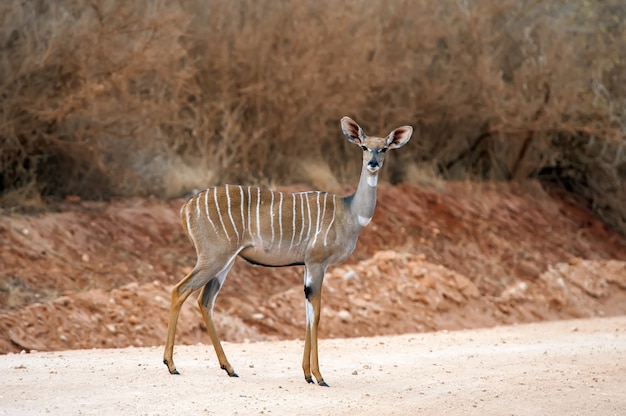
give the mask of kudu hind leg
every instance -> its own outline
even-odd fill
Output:
[[[215,328],[213,320],[213,308],[215,299],[227,274],[230,267],[229,265],[218,277],[213,279],[206,284],[202,290],[198,298],[198,304],[210,338],[214,347],[221,368],[225,370],[230,377],[238,377],[228,360],[223,349]]]
[[[218,272],[220,269],[208,264],[206,261],[199,260],[193,270],[172,289],[171,296],[171,303],[168,324],[168,328],[164,352],[163,362],[167,365],[168,369],[171,374],[179,374],[174,364],[173,355],[177,323],[182,306],[190,294],[209,282],[216,276],[221,275]],[[220,270],[228,270],[232,263]]]
[[[198,273],[198,269],[194,269],[171,290],[171,303],[169,315],[167,335],[164,351],[163,361],[171,374],[180,374],[177,370],[173,361],[173,350],[174,346],[177,323],[181,308],[187,298],[195,290],[186,284]]]

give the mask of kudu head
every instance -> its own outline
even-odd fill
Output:
[[[386,151],[390,149],[396,149],[401,147],[408,142],[411,137],[413,130],[412,126],[403,126],[395,129],[384,138],[373,136],[367,136],[359,125],[353,120],[346,116],[341,119],[341,123],[342,131],[349,141],[361,147],[363,151],[363,164],[371,173],[375,173],[382,167]]]

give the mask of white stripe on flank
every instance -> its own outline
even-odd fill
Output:
[[[321,212],[320,203],[320,191],[317,191],[316,200],[317,207],[316,224],[312,245],[315,245],[317,238],[318,233],[319,235],[320,225],[320,210]]]
[[[252,235],[251,220],[251,194],[250,190],[251,188],[249,185],[247,188],[247,201],[248,215],[247,219],[248,227],[248,233],[249,233],[252,240],[254,239]]]
[[[240,239],[239,234],[239,233],[235,224],[234,219],[232,215],[231,204],[231,200],[229,192],[229,186],[225,184],[225,189],[227,201],[227,208],[229,217],[237,238],[238,243]]]
[[[279,236],[278,249],[282,248],[281,247],[283,236],[282,212],[283,197],[283,193],[279,192],[280,197],[279,200],[279,207],[278,211],[279,215],[278,222],[279,220]]]
[[[196,196],[196,215],[198,219],[201,217],[200,201],[200,198]]]
[[[324,193],[324,197],[322,214],[320,222],[320,228],[319,233],[321,233],[323,224],[324,224],[325,214],[327,201],[328,193]]]
[[[215,233],[218,234],[217,228],[216,227],[210,216],[210,213],[208,201],[208,196],[209,192],[207,190],[205,193],[205,207],[207,219],[208,219],[213,228]]]
[[[239,186],[240,192],[240,208],[242,227],[242,238],[243,240],[246,229],[245,225],[244,206],[244,194],[242,186]]]
[[[225,227],[225,226],[221,213],[217,196],[217,187],[214,188],[214,193],[213,193],[216,210],[218,214],[220,222],[224,231],[225,235],[229,242],[231,241],[230,237]]]
[[[291,251],[293,247],[294,239],[295,241],[296,225],[296,195],[292,193],[292,236],[289,248],[289,251]]]
[[[194,247],[196,247],[196,242],[193,236],[194,236],[194,233],[192,229],[191,228],[190,215],[189,210],[186,210],[185,216],[187,227],[187,233],[191,240]]]
[[[306,241],[308,242],[309,241],[312,224],[311,215],[311,209],[309,200],[309,196],[308,193],[305,197],[307,203],[308,219],[308,225]]]
[[[260,224],[260,209],[261,191],[260,187],[257,187],[257,200],[256,213],[257,231],[258,239],[258,243],[262,243],[263,240],[262,240]]]
[[[304,206],[304,197],[303,193],[299,193],[300,200],[301,206],[301,219],[302,217],[301,228],[299,238],[297,245],[299,245],[302,241],[305,225]]]
[[[271,241],[270,245],[273,246],[275,237],[274,226],[274,214],[273,210],[274,200],[274,192],[275,191],[271,190],[271,194],[270,213],[270,217],[271,237]]]
[[[324,246],[327,246],[327,243],[328,235],[330,231],[335,219],[336,207],[336,195],[333,195],[333,208],[332,217],[326,232],[324,239]]]

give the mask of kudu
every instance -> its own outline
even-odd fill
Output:
[[[237,255],[254,264],[269,266],[305,265],[304,290],[306,310],[306,333],[302,366],[306,382],[313,383],[313,375],[320,386],[327,386],[319,370],[318,355],[318,325],[320,317],[321,293],[324,275],[328,266],[341,261],[351,254],[361,231],[370,221],[374,213],[379,170],[382,166],[386,150],[399,148],[410,140],[413,129],[409,126],[399,127],[383,138],[366,136],[362,128],[348,116],[341,119],[342,130],[349,141],[363,149],[363,164],[358,188],[354,194],[343,197],[320,191],[296,193],[286,193],[249,186],[219,186],[210,188],[193,196],[181,209],[182,224],[197,253],[197,262],[193,270],[172,289],[168,328],[163,359],[171,374],[179,374],[173,362],[173,351],[177,321],[181,307],[189,295],[201,287],[198,303],[221,367],[232,377],[238,377],[227,359],[218,337],[212,317],[215,299]]]

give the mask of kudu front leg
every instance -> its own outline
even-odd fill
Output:
[[[302,366],[304,372],[305,380],[309,383],[314,383],[312,376],[314,376],[320,386],[328,387],[328,384],[324,381],[319,369],[318,346],[318,327],[320,318],[321,302],[321,292],[324,273],[324,269],[314,271],[306,269],[305,276],[305,284],[304,288],[306,309],[306,329],[305,342]]]

